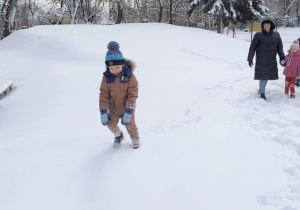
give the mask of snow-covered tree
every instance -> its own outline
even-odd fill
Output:
[[[78,16],[86,22],[92,23],[96,23],[97,15],[97,14],[102,13],[105,7],[105,2],[102,0],[93,0],[95,1],[89,0],[83,0],[85,1],[81,1],[81,2],[78,9]]]
[[[189,5],[188,10],[188,15],[190,16],[195,8],[199,7],[208,14],[212,15],[218,19],[218,25],[222,25],[222,21],[243,22],[241,23],[246,22],[263,18],[268,12],[268,8],[264,4],[264,0],[205,0],[192,0]]]
[[[59,5],[60,5],[58,9],[56,10],[56,14],[55,14],[57,17],[58,18],[57,23],[60,24],[61,24],[63,19],[66,12],[66,10],[64,4],[64,0],[60,0]]]
[[[159,22],[163,21],[162,20],[163,12],[164,5],[163,0],[158,0],[159,4],[159,13],[158,18],[159,16],[158,21]]]
[[[69,0],[69,7],[71,18],[71,24],[76,24],[78,19],[77,13],[79,5],[82,0]]]
[[[251,21],[256,21],[260,20],[268,14],[269,10],[265,5],[264,7],[264,1],[262,0],[251,0],[245,1],[241,0],[237,0],[235,3],[235,10],[237,14],[235,20],[236,22],[245,23]]]
[[[255,20],[262,19],[263,17],[268,15],[269,11],[269,10],[265,5],[264,7],[265,3],[264,0],[249,0],[249,4],[250,10],[252,14],[252,16],[247,17],[248,20],[252,20],[251,19]]]
[[[10,35],[14,29],[15,27],[15,19],[17,7],[17,1],[15,0],[5,0],[2,2],[1,9],[1,16],[2,22],[1,26],[2,36],[0,37],[4,37],[4,38]]]
[[[295,4],[296,0],[284,0],[283,10],[282,12],[282,16],[283,16],[287,15],[294,4]]]

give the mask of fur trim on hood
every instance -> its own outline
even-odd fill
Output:
[[[130,67],[133,72],[136,68],[136,64],[133,60],[125,58],[125,64],[129,67]]]

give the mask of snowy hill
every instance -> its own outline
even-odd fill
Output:
[[[109,26],[80,25],[70,26],[41,26],[16,32],[0,42],[0,57],[1,71],[14,82],[14,89],[0,102],[0,210],[183,210],[258,210],[271,209],[300,210],[300,204],[300,117],[300,89],[296,88],[296,99],[292,100],[284,96],[284,76],[280,74],[280,80],[268,82],[266,93],[268,102],[257,97],[258,82],[253,80],[253,68],[248,67],[246,60],[250,42],[234,39],[201,29],[181,27],[163,24],[126,24]],[[104,61],[107,43],[112,40],[119,41],[124,57],[134,60],[137,64],[136,75],[139,81],[140,95],[137,102],[136,121],[140,132],[142,147],[137,150],[130,149],[130,139],[125,131],[126,140],[120,149],[112,149],[113,136],[108,129],[101,124],[98,107],[99,87],[105,67]],[[290,43],[284,43],[285,52]]]

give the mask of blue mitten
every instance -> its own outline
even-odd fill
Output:
[[[133,111],[132,109],[126,108],[124,113],[123,113],[118,117],[122,118],[121,123],[122,124],[126,126],[130,123],[131,119],[131,118]]]
[[[106,109],[102,110],[100,110],[101,114],[100,113],[101,119],[101,121],[103,125],[108,125],[109,124],[109,120],[111,120],[111,118],[109,114],[108,114]]]

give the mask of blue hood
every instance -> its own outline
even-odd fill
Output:
[[[122,75],[120,79],[121,79],[121,83],[128,83],[128,79],[126,81],[126,78],[129,78],[133,75],[132,73],[132,69],[126,64],[125,64],[122,71],[119,75],[114,75],[109,71],[108,67],[107,67],[105,72],[103,74],[106,78],[106,82],[109,83],[114,83],[116,78],[116,77],[120,75]]]

